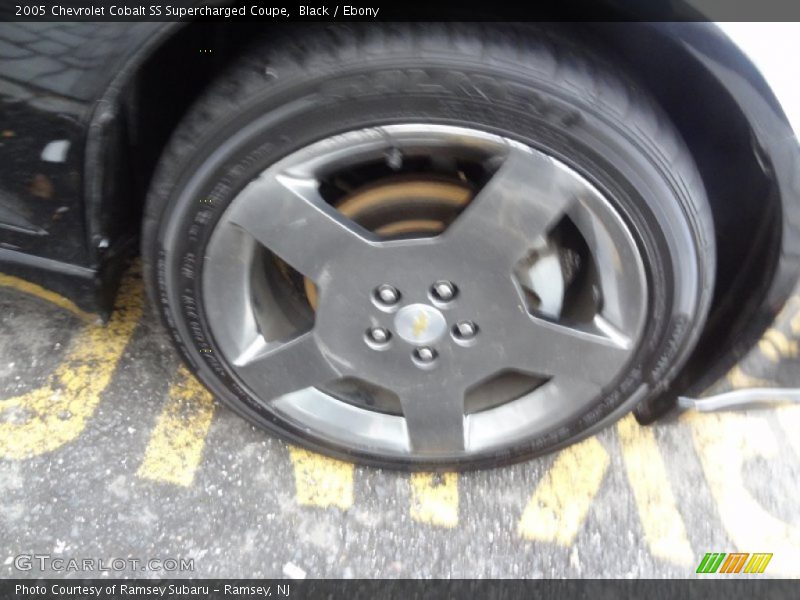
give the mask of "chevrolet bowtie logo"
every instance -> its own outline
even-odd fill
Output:
[[[430,319],[428,314],[423,311],[419,311],[415,317],[412,324],[412,332],[415,338],[419,338],[427,329],[429,325]]]

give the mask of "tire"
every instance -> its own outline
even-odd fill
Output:
[[[213,393],[243,417],[289,441],[335,457],[389,468],[458,469],[494,466],[546,453],[574,442],[613,422],[651,394],[663,388],[686,360],[702,329],[713,288],[715,257],[713,225],[701,178],[684,143],[647,92],[613,65],[567,36],[537,27],[390,25],[302,29],[302,34],[268,41],[249,51],[198,100],[169,142],[150,190],[143,227],[142,255],[149,295],[188,366]],[[202,285],[209,243],[228,206],[259,173],[315,142],[363,128],[410,122],[467,128],[510,139],[562,162],[602,193],[626,225],[641,257],[648,298],[642,328],[625,368],[570,419],[530,437],[461,455],[397,454],[316,434],[311,427],[275,412],[244,383],[217,342]]]

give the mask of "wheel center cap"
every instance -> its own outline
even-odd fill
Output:
[[[439,310],[427,304],[418,303],[406,306],[399,310],[396,315],[394,324],[397,335],[407,342],[414,344],[427,344],[435,341],[443,335],[447,328],[446,320]]]

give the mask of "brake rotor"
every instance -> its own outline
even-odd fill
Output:
[[[394,179],[383,181],[361,189],[347,196],[335,205],[343,215],[385,239],[398,239],[434,236],[442,232],[471,200],[473,193],[471,187],[466,183],[447,180],[414,178],[416,179]],[[315,310],[317,306],[317,289],[312,280],[304,277],[304,288],[310,306]]]

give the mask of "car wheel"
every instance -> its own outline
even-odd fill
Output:
[[[147,203],[142,250],[150,294],[189,366],[218,397],[255,424],[316,451],[376,465],[431,469],[491,466],[546,452],[578,440],[617,418],[673,378],[697,339],[710,301],[714,271],[713,226],[702,183],[686,146],[646,92],[617,68],[563,35],[532,27],[406,25],[304,30],[303,36],[274,39],[253,49],[207,91],[180,125],[162,159]]]

